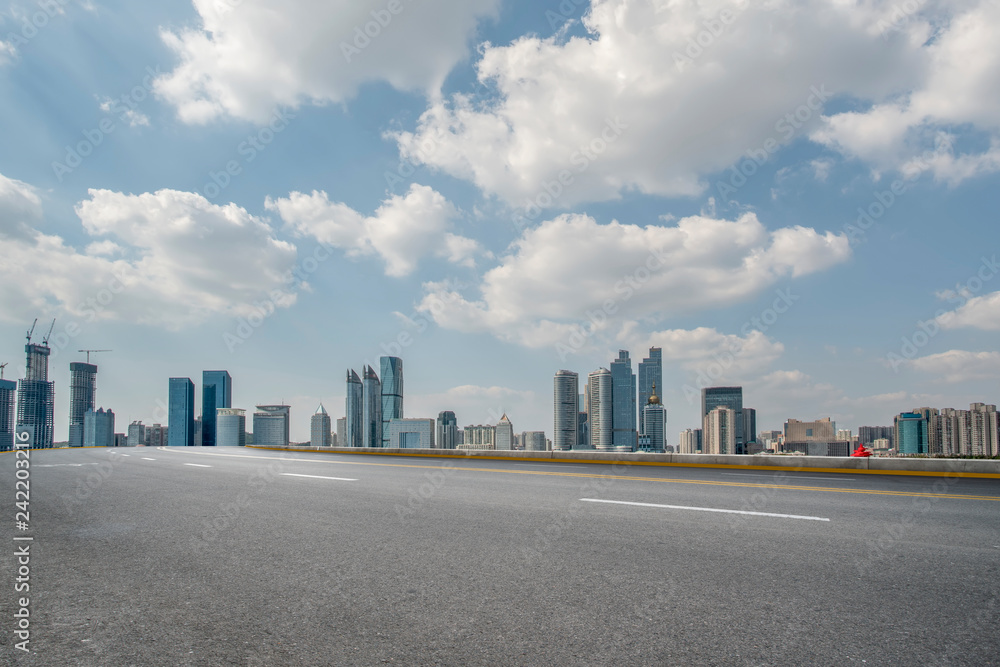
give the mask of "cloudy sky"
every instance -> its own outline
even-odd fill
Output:
[[[698,388],[739,382],[761,428],[781,428],[785,419],[833,417],[841,427],[889,424],[894,414],[916,406],[964,407],[971,401],[998,402],[1000,306],[996,200],[1000,162],[1000,4],[990,0],[700,0],[179,0],[140,5],[102,0],[13,1],[0,14],[0,350],[8,380],[23,374],[25,331],[37,316],[36,340],[56,321],[52,337],[58,441],[67,438],[68,366],[82,348],[99,348],[98,404],[116,411],[120,432],[132,420],[165,421],[166,379],[222,367],[233,373],[235,407],[282,401],[293,405],[292,439],[308,440],[308,418],[321,400],[338,417],[343,414],[345,373],[390,351],[404,357],[407,417],[456,410],[461,424],[493,423],[506,411],[517,430],[552,430],[552,375],[563,367],[586,375],[625,348],[638,362],[652,344],[663,348],[669,443],[698,422]]]

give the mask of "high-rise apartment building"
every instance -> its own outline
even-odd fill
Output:
[[[514,449],[514,432],[512,424],[506,414],[503,414],[496,427],[496,450],[502,450],[509,451]]]
[[[554,428],[553,451],[567,451],[578,447],[578,387],[579,377],[577,373],[567,370],[559,370],[554,377]]]
[[[97,366],[89,363],[74,362],[70,364],[70,394],[68,444],[71,448],[83,446],[84,414],[95,407],[96,380]]]
[[[228,371],[222,370],[203,371],[202,412],[202,446],[217,446],[216,425],[217,410],[221,408],[232,408],[232,379]]]
[[[703,453],[708,454],[719,454],[724,455],[737,453],[737,447],[736,436],[741,417],[737,411],[722,405],[712,408],[704,418],[703,431]]]
[[[371,366],[366,366],[363,371],[362,381],[363,389],[363,414],[362,433],[363,447],[370,448],[379,448],[383,447],[382,430],[382,398],[381,385],[378,375]]]
[[[222,447],[246,445],[246,410],[237,408],[217,408],[216,415],[216,446]]]
[[[257,405],[253,418],[254,446],[285,446],[289,445],[290,423],[290,405]]]
[[[382,447],[388,446],[388,435],[386,431],[389,422],[394,419],[403,419],[403,377],[402,358],[390,356],[380,356],[381,390]]]
[[[452,411],[443,411],[439,413],[436,424],[436,447],[443,449],[456,449],[458,444],[457,439],[458,428],[456,414]]]
[[[311,418],[310,429],[310,446],[316,446],[329,447],[332,443],[332,423],[329,415],[325,408],[321,403],[316,412]]]
[[[628,350],[619,350],[619,357],[611,362],[610,369],[612,380],[612,427],[613,431],[612,438],[614,450],[628,452],[635,451],[637,444],[637,416],[636,393],[636,377],[632,370],[632,366]]]
[[[169,428],[158,423],[155,423],[147,428],[147,443],[149,447],[159,447],[168,446],[169,442]]]
[[[588,374],[588,395],[590,442],[591,449],[602,451],[612,451],[614,447],[613,442],[613,389],[611,372],[603,367]]]
[[[658,347],[650,347],[649,356],[643,359],[637,367],[638,406],[641,411],[649,403],[649,399],[653,392],[652,388],[654,384],[659,388],[662,394],[663,383],[662,378],[662,350]],[[645,426],[641,417],[638,426],[639,434],[646,435]]]
[[[348,446],[347,441],[346,417],[341,417],[336,420],[336,431],[335,446],[342,447]]]
[[[28,343],[25,348],[27,358],[25,377],[18,381],[16,432],[28,432],[32,448],[51,448],[53,444],[54,420],[54,383],[48,380],[48,361],[51,351],[46,342],[41,345]]]
[[[169,378],[168,408],[168,434],[167,438],[169,446],[195,446],[195,417],[194,413],[195,395],[195,385],[189,378]]]
[[[702,440],[703,429],[686,429],[680,432],[678,443],[678,453],[687,454],[694,454],[701,453],[703,445]]]
[[[347,374],[345,420],[346,438],[342,446],[347,447],[363,447],[363,436],[364,430],[363,426],[364,412],[364,390],[362,381],[354,370],[348,370]]]
[[[83,438],[82,447],[115,447],[115,416],[113,411],[101,408],[96,411],[91,408],[85,412],[83,426]]]
[[[9,380],[0,380],[0,451],[8,451],[13,448],[15,421],[15,404],[16,382]]]
[[[488,425],[471,425],[464,427],[462,441],[458,447],[459,449],[476,450],[492,450],[496,448],[496,426]]]
[[[127,445],[131,447],[144,446],[148,444],[147,427],[140,421],[134,421],[128,426],[127,433]]]
[[[735,450],[728,453],[744,453],[745,438],[743,431],[743,396],[742,387],[738,386],[728,387],[707,387],[702,390],[702,413],[703,419],[713,409],[720,406],[736,411],[735,424]],[[704,437],[707,443],[708,434],[706,430]]]

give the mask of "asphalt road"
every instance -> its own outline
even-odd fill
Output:
[[[329,455],[221,448],[32,451],[30,462],[30,520],[28,530],[15,530],[15,455],[0,454],[0,487],[7,516],[2,518],[0,665],[803,665],[1000,665],[1000,480],[846,474],[749,472],[731,470]],[[29,653],[16,649],[15,618],[21,596],[30,595]],[[15,552],[30,544],[30,592],[14,592],[19,564]]]

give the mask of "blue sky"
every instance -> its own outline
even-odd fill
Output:
[[[506,411],[517,430],[552,430],[552,375],[563,367],[585,375],[628,348],[637,363],[652,345],[663,347],[668,442],[699,422],[693,393],[704,384],[743,384],[746,405],[758,408],[758,427],[780,429],[786,419],[834,418],[840,427],[889,424],[894,414],[917,406],[962,407],[973,401],[997,402],[1000,315],[995,206],[1000,153],[1000,56],[993,43],[1000,14],[995,2],[789,2],[606,0],[600,2],[207,0],[157,3],[10,2],[0,16],[0,178],[0,358],[10,379],[22,374],[24,332],[38,316],[37,339],[56,317],[50,374],[57,383],[56,440],[67,438],[68,362],[83,359],[80,348],[112,348],[98,357],[98,404],[116,411],[120,432],[130,420],[165,421],[166,379],[223,367],[233,374],[235,407],[286,401],[293,406],[292,438],[308,439],[308,418],[321,400],[335,417],[343,415],[344,373],[397,348],[404,360],[407,417],[456,410],[461,424],[493,423]]]

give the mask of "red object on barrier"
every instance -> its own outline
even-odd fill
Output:
[[[868,457],[872,456],[872,452],[868,450],[860,443],[858,447],[851,455],[853,457]]]

